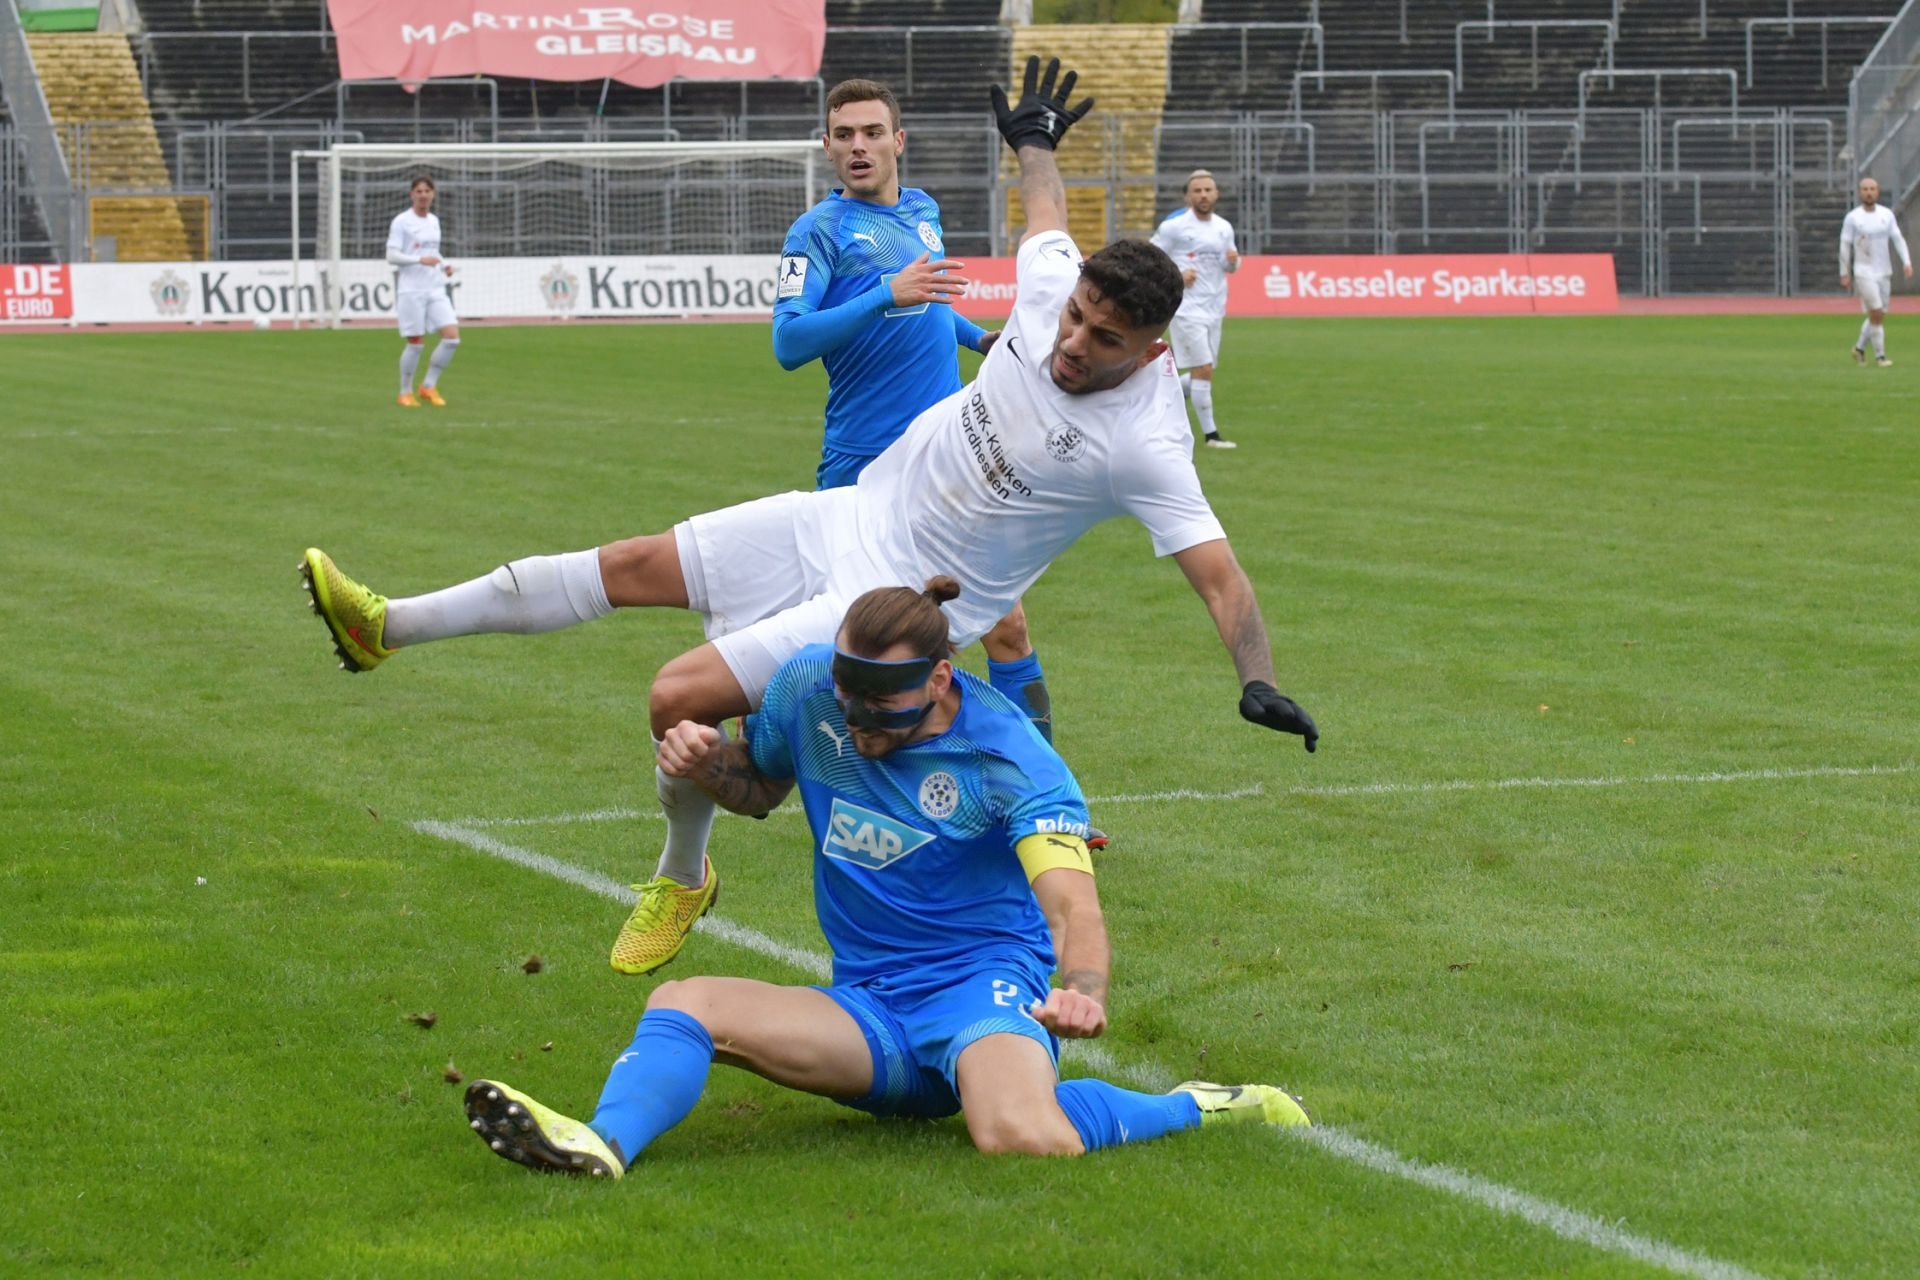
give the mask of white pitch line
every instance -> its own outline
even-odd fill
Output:
[[[489,828],[556,825],[613,821],[660,820],[662,815],[658,809],[607,808],[566,814],[513,818],[462,818],[460,825],[471,828]],[[1136,803],[1154,803],[1178,801],[1211,801],[1245,799],[1263,794],[1263,788],[1259,785],[1221,791],[1208,791],[1187,789],[1088,797],[1089,806]],[[783,817],[800,815],[804,811],[797,805],[786,805],[772,811],[768,816]]]
[[[1500,1213],[1516,1217],[1561,1237],[1698,1280],[1763,1280],[1756,1272],[1621,1229],[1594,1216],[1528,1194],[1460,1170],[1410,1159],[1334,1127],[1317,1126],[1283,1130],[1290,1136],[1316,1144],[1328,1152],[1371,1169],[1470,1200]]]
[[[1289,788],[1279,794],[1294,796],[1331,797],[1505,790],[1514,789],[1605,788],[1642,785],[1711,784],[1769,780],[1900,775],[1914,772],[1918,766],[1912,762],[1896,765],[1809,767],[1699,773],[1577,778],[1526,777],[1490,780],[1452,780],[1418,783],[1381,783]]]
[[[1320,797],[1325,798],[1534,789],[1587,789],[1666,785],[1707,785],[1756,781],[1846,777],[1894,776],[1915,773],[1920,764],[1909,762],[1896,765],[1822,766],[1681,774],[1625,775],[1590,777],[1526,777],[1288,787],[1271,793],[1279,797]],[[658,809],[609,808],[565,814],[514,818],[468,818],[460,824],[473,829],[661,819]],[[1089,807],[1135,803],[1235,801],[1269,794],[1260,784],[1218,791],[1181,789],[1087,797]],[[771,816],[793,816],[801,813],[800,807],[791,805],[774,810]]]
[[[1451,1167],[1414,1160],[1335,1128],[1316,1126],[1280,1131],[1359,1165],[1475,1202],[1495,1212],[1520,1219],[1560,1237],[1697,1280],[1765,1280],[1744,1268],[1623,1230],[1593,1216]],[[416,830],[556,878],[625,905],[638,897],[630,888],[592,870],[501,841],[464,824],[421,820],[409,824]],[[785,944],[753,929],[708,915],[695,925],[702,932],[792,966],[825,981],[831,976],[828,956]],[[1062,1053],[1101,1076],[1126,1079],[1145,1088],[1162,1091],[1174,1084],[1172,1076],[1153,1064],[1122,1064],[1103,1046],[1087,1041],[1066,1041]]]
[[[630,907],[638,898],[633,889],[603,875],[532,850],[512,845],[460,824],[431,821],[417,821],[410,824],[415,830],[467,846],[480,852],[546,874]],[[826,956],[784,944],[756,930],[709,914],[698,921],[694,928],[719,939],[781,961],[826,981],[830,976],[830,964]]]

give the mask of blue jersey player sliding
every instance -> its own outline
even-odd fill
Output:
[[[898,438],[922,411],[961,390],[956,352],[961,346],[985,354],[997,338],[953,310],[951,300],[969,284],[962,262],[945,258],[939,206],[927,192],[899,185],[899,161],[906,144],[896,97],[883,83],[852,78],[835,85],[826,96],[827,126],[823,146],[841,185],[793,223],[783,246],[772,332],[775,357],[789,371],[819,358],[829,376],[824,441],[815,483],[821,490],[853,485],[864,468]],[[982,639],[992,685],[1024,709],[1045,737],[1052,737],[1052,706],[1040,660],[1031,643],[1023,608],[1017,607]],[[1105,846],[1106,836],[1094,832],[1091,844]]]
[[[1084,800],[1068,767],[1012,704],[951,664],[948,622],[938,606],[959,593],[953,578],[935,578],[922,593],[902,586],[869,591],[852,603],[833,644],[804,648],[775,674],[748,743],[727,742],[716,729],[687,721],[670,730],[660,746],[661,768],[695,782],[732,811],[763,815],[798,785],[815,843],[815,898],[820,926],[834,954],[831,986],[781,986],[742,978],[696,977],[657,986],[628,1049],[615,1060],[590,1123],[576,1122],[500,1081],[475,1080],[464,1097],[470,1125],[497,1154],[537,1169],[618,1178],[653,1140],[692,1112],[715,1060],[879,1116],[943,1117],[959,1111],[981,1152],[1071,1156],[1224,1120],[1307,1125],[1298,1101],[1279,1087],[1188,1082],[1161,1096],[1056,1074],[1059,1037],[1098,1037],[1107,1025],[1109,950],[1086,845]]]

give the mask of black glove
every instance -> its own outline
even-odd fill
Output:
[[[1279,731],[1303,736],[1305,748],[1309,753],[1316,751],[1318,732],[1312,717],[1293,700],[1281,694],[1270,684],[1256,680],[1245,685],[1238,712],[1248,721]]]
[[[1054,85],[1061,66],[1058,59],[1050,59],[1042,77],[1037,56],[1030,56],[1025,69],[1021,97],[1017,105],[1010,107],[1004,90],[996,84],[990,91],[1000,133],[1012,149],[1032,144],[1052,151],[1068,129],[1091,109],[1094,100],[1090,97],[1069,109],[1067,101],[1077,79],[1077,73],[1070,70]]]

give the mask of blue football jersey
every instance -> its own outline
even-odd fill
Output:
[[[889,306],[845,345],[822,358],[829,382],[824,440],[826,448],[864,456],[879,455],[923,410],[961,388],[953,313],[949,305],[928,303],[904,308]],[[775,315],[807,314],[835,307],[888,281],[924,253],[936,260],[945,255],[938,203],[924,191],[902,187],[898,204],[889,207],[847,197],[837,189],[793,223],[783,246]]]
[[[999,957],[1038,963],[1043,974],[1055,966],[1050,933],[1014,847],[1029,835],[1059,832],[1085,837],[1088,819],[1082,791],[1062,759],[1011,702],[969,673],[955,672],[962,701],[948,730],[872,761],[856,752],[832,685],[830,645],[806,647],[777,672],[751,725],[750,744],[755,767],[768,777],[796,779],[815,842],[814,883],[818,920],[834,957],[833,982],[844,985]]]

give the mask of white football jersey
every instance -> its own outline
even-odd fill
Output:
[[[1217,212],[1202,220],[1190,209],[1185,209],[1162,221],[1151,240],[1167,253],[1182,270],[1192,269],[1197,273],[1193,284],[1187,286],[1179,314],[1183,317],[1210,321],[1224,316],[1227,302],[1227,253],[1236,247],[1232,225]]]
[[[441,226],[436,214],[416,215],[410,207],[393,218],[386,250],[417,257],[423,255],[441,255]],[[445,287],[445,277],[441,267],[414,265],[398,267],[397,291],[404,294],[441,292]]]
[[[1844,221],[1840,249],[1840,269],[1842,275],[1891,276],[1892,268],[1889,252],[1889,241],[1895,247],[1903,265],[1910,264],[1909,251],[1894,214],[1885,205],[1877,205],[1871,212],[1861,205],[1849,212]]]
[[[1149,530],[1156,555],[1166,556],[1226,536],[1201,489],[1192,459],[1193,443],[1175,369],[1166,355],[1152,360],[1112,390],[1076,395],[1058,389],[1049,372],[1061,311],[1079,278],[1080,254],[1065,232],[1046,232],[1018,250],[1016,307],[972,383],[927,409],[859,476],[857,492],[861,536],[876,559],[915,589],[939,573],[959,581],[962,595],[945,606],[958,644],[972,643],[1004,616],[1056,558],[1090,528],[1117,515],[1132,515]]]

